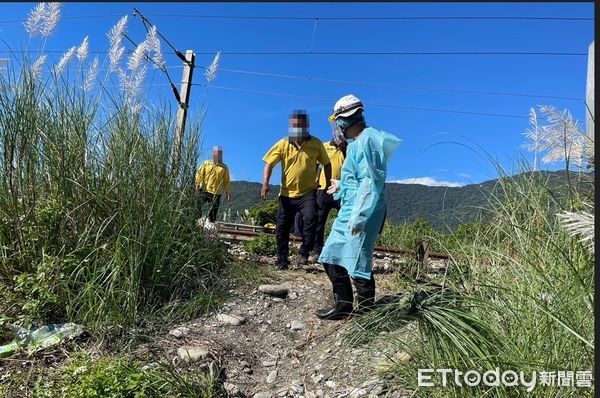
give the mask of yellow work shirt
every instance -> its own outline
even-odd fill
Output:
[[[344,155],[342,151],[338,148],[329,142],[325,142],[324,146],[330,160],[331,166],[331,179],[341,180],[341,170],[344,159]],[[325,187],[329,186],[326,181],[324,172],[321,167],[319,171],[319,189],[325,189]]]
[[[228,169],[226,165],[222,163],[216,163],[211,160],[205,160],[201,165],[196,174],[195,181],[195,187],[198,189],[202,188],[203,190],[212,194],[220,194],[224,191],[229,194],[231,194],[230,177]]]
[[[298,149],[287,137],[280,140],[271,148],[263,158],[265,162],[273,166],[280,162],[282,166],[280,195],[293,198],[301,197],[312,190],[316,190],[317,164],[328,165],[330,161],[322,142],[318,138],[311,136],[308,140],[303,142],[302,146]]]

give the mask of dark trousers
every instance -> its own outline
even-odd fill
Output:
[[[302,214],[302,244],[299,251],[300,255],[308,256],[310,249],[314,242],[314,232],[317,215],[316,214],[316,192],[312,191],[299,198],[292,198],[283,196],[279,196],[279,205],[276,224],[276,234],[278,257],[279,264],[288,262],[289,248],[289,234],[297,213]]]
[[[325,229],[329,213],[334,208],[340,211],[340,200],[334,200],[333,195],[329,194],[324,190],[317,190],[317,224],[315,230],[315,241],[313,250],[318,253],[321,253],[324,243],[324,237]]]
[[[328,215],[333,208],[340,210],[340,200],[334,200],[332,195],[328,194],[325,190],[317,190],[316,198],[317,216],[315,231],[314,245],[311,249],[317,253],[321,252],[324,245],[324,236]],[[295,235],[302,237],[303,235],[303,220],[301,215],[297,214],[295,218]]]
[[[208,217],[211,222],[215,222],[217,218],[218,211],[220,204],[221,194],[214,194],[207,192],[203,191],[198,193],[198,206],[200,217],[202,216],[202,209],[207,207],[204,206],[208,203]]]
[[[324,263],[323,266],[332,284],[334,294],[342,301],[353,303],[353,296],[351,280],[355,287],[357,294],[357,299],[359,306],[367,306],[373,304],[375,293],[375,281],[372,271],[370,280],[365,279],[353,278],[349,276],[347,271],[344,267],[336,265]]]

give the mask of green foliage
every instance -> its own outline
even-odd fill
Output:
[[[41,319],[52,321],[60,320],[60,315],[65,315],[60,311],[58,290],[63,282],[63,275],[59,275],[59,267],[56,266],[55,259],[50,256],[45,255],[35,271],[31,273],[24,272],[14,276],[14,286],[12,292],[11,302],[20,303],[20,309],[17,313],[17,320],[22,324],[29,326],[35,323],[39,323]]]
[[[31,64],[26,58],[16,70],[11,67],[0,75],[0,289],[5,299],[0,302],[1,320],[22,323],[73,322],[83,324],[91,330],[108,329],[121,330],[142,321],[144,317],[171,303],[211,294],[219,282],[217,276],[225,261],[225,249],[217,243],[209,240],[196,225],[193,197],[193,180],[198,152],[199,126],[191,124],[181,147],[179,162],[175,167],[172,158],[175,123],[168,108],[163,111],[151,111],[146,107],[131,109],[130,99],[106,87],[96,91],[83,91],[79,79],[82,74],[45,76],[38,80],[30,72]],[[188,314],[208,307],[195,300]]]
[[[277,255],[277,246],[275,237],[270,236],[265,234],[262,234],[244,243],[244,249],[249,253],[257,255]]]
[[[84,398],[98,397],[125,398],[162,397],[170,396],[187,397],[201,397],[206,398],[218,396],[218,384],[209,375],[198,373],[188,375],[168,364],[162,364],[150,370],[141,370],[139,362],[128,362],[124,357],[109,357],[92,360],[79,354],[70,365],[63,368],[53,377],[44,376],[38,379],[35,386],[33,396],[41,398],[61,397]]]
[[[255,225],[259,225],[263,226],[268,223],[276,223],[276,218],[279,206],[278,200],[268,200],[261,203],[255,205],[249,209],[249,213],[250,217],[254,220]]]
[[[492,370],[497,368],[530,374],[534,371],[593,370],[595,349],[593,317],[594,299],[594,255],[580,242],[566,233],[556,216],[558,209],[572,209],[580,203],[589,203],[590,196],[584,196],[576,184],[560,186],[554,181],[539,178],[539,174],[524,172],[515,177],[506,177],[501,173],[499,194],[488,196],[489,217],[485,223],[465,223],[451,235],[431,237],[433,244],[440,248],[450,248],[453,258],[441,284],[445,289],[422,300],[415,300],[416,292],[427,289],[418,280],[403,286],[405,298],[381,307],[363,317],[349,334],[352,342],[363,344],[378,339],[379,332],[386,331],[385,339],[395,345],[395,350],[409,353],[412,358],[409,362],[397,361],[382,374],[394,384],[418,392],[418,396],[431,397],[527,396],[544,397],[567,396],[593,396],[593,389],[537,386],[530,394],[520,387],[460,387],[453,384],[424,389],[417,386],[415,374],[419,368],[435,368]],[[392,230],[384,239],[402,239],[401,231]],[[424,224],[403,227],[422,232],[429,230]]]

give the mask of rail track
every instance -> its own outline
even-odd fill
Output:
[[[217,226],[218,236],[222,239],[227,241],[238,242],[248,241],[260,235],[265,235],[275,236],[275,229],[267,227],[230,223],[218,222],[214,224]],[[428,241],[422,241],[414,251],[385,246],[375,246],[375,252],[382,254],[392,254],[406,256],[416,256],[419,260],[424,261],[430,258],[442,260],[448,259],[449,255],[445,253],[434,252],[428,250]],[[290,241],[300,242],[302,239],[290,234]]]

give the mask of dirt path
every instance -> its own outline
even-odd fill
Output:
[[[372,369],[385,358],[385,352],[369,347],[350,349],[341,337],[354,320],[332,321],[322,321],[313,314],[315,310],[331,304],[332,300],[331,285],[320,265],[315,264],[303,268],[276,272],[274,280],[267,283],[288,286],[288,294],[277,296],[260,292],[257,285],[231,291],[232,297],[218,312],[181,325],[155,343],[166,349],[171,360],[179,366],[195,366],[211,370],[224,381],[224,386],[230,396],[263,397],[340,397],[382,396],[401,397],[401,391],[389,392]],[[377,296],[386,295],[386,280],[394,276],[389,274],[375,274],[378,285]]]

